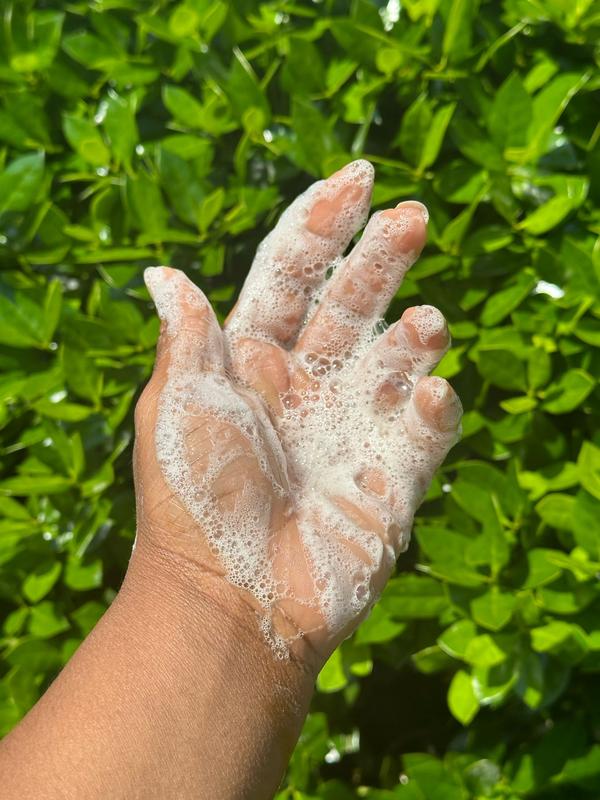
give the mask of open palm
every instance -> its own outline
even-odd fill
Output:
[[[376,599],[398,555],[408,542],[413,516],[435,470],[458,435],[461,403],[444,379],[426,377],[448,347],[448,331],[441,313],[429,305],[407,309],[400,321],[378,335],[376,329],[404,274],[424,247],[427,215],[422,205],[411,201],[372,216],[358,244],[342,259],[345,249],[367,218],[374,174],[369,162],[357,161],[312,186],[292,204],[260,247],[236,306],[222,331],[206,298],[181,272],[163,267],[146,270],[146,280],[163,323],[154,374],[136,409],[136,485],[140,536],[228,580],[255,607],[262,629],[278,655],[284,655],[294,639],[307,640],[322,658],[356,625]]]

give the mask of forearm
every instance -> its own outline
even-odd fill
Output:
[[[211,576],[199,574],[190,564],[136,551],[123,586],[110,609],[34,709],[0,747],[0,770],[5,800],[24,797],[65,798],[145,798],[224,798],[269,798],[275,792],[304,719],[312,691],[314,674],[294,659],[277,661],[260,635],[254,615],[233,588]]]

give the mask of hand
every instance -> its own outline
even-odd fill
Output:
[[[368,161],[355,161],[326,180],[315,183],[293,203],[260,246],[236,306],[222,330],[206,297],[179,271],[160,266],[146,271],[145,278],[162,322],[155,371],[137,406],[135,469],[138,510],[138,544],[174,554],[207,574],[225,579],[253,610],[276,655],[285,656],[291,647],[322,661],[367,613],[388,578],[398,554],[407,546],[414,513],[436,469],[458,436],[461,404],[446,380],[427,376],[446,350],[450,340],[442,314],[431,306],[410,307],[398,322],[377,335],[383,313],[425,243],[427,214],[421,203],[407,202],[372,216],[358,244],[342,259],[345,249],[367,218],[374,173]]]

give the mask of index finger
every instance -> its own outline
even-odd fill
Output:
[[[314,296],[325,280],[328,267],[341,256],[354,235],[366,220],[370,203],[374,172],[370,162],[358,160],[347,165],[324,181],[319,181],[298,197],[282,215],[276,227],[260,245],[235,308],[225,324],[229,338],[252,337],[286,347],[295,339]]]

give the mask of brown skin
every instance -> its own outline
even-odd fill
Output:
[[[316,610],[287,600],[275,608],[274,625],[285,636],[308,630],[312,632],[293,644],[288,659],[276,659],[258,628],[256,600],[228,583],[202,532],[165,481],[154,449],[154,432],[161,393],[166,381],[173,338],[163,325],[154,374],[137,406],[134,467],[138,510],[138,537],[125,580],[116,600],[37,705],[0,746],[0,770],[4,800],[27,798],[90,800],[205,798],[212,800],[265,800],[275,793],[306,715],[318,669],[348,630],[330,636]],[[425,241],[425,223],[417,204],[379,215],[405,214],[409,229],[390,244],[399,256],[397,275],[382,283],[380,271],[358,266],[352,254],[330,282],[319,310],[297,339],[300,318],[285,318],[286,297],[273,298],[282,311],[276,330],[269,332],[277,343],[240,341],[238,348],[253,347],[252,369],[233,353],[233,371],[247,369],[242,378],[262,399],[277,430],[281,391],[298,391],[310,380],[295,354],[299,349],[331,355],[328,298],[366,316],[383,314],[406,268],[406,254],[418,255]],[[288,544],[280,548],[272,569],[300,595],[313,591],[294,516],[286,513],[285,500],[274,501],[273,492],[238,431],[197,408],[190,412],[188,442],[196,470],[202,471],[213,443],[225,435],[243,449],[220,473],[214,488],[221,509],[235,508],[244,487],[250,480],[273,505],[270,533]],[[415,409],[428,426],[447,435],[437,461],[441,461],[455,437],[460,414],[458,400],[451,392],[440,401],[424,376],[415,388]],[[205,360],[205,369],[221,369],[200,342],[218,342],[219,330],[209,305],[188,305],[182,292],[180,312],[185,324],[176,335],[189,338],[190,364]],[[398,324],[389,328],[373,348],[372,358],[394,359],[395,336],[403,331],[414,352],[431,369],[448,346],[447,330],[422,343],[410,321],[419,310],[409,309]],[[345,185],[332,197],[317,197],[304,225],[311,233],[328,238],[344,205],[369,202],[364,189]],[[339,497],[339,506],[359,524],[377,531],[368,503],[360,508]],[[366,469],[362,477],[366,490],[382,496],[387,478],[375,469]],[[380,387],[382,403],[396,403],[392,384]],[[375,241],[377,230],[373,222],[363,236],[363,248]],[[406,353],[396,369],[407,369]],[[165,278],[182,281],[173,270]],[[425,485],[432,475],[416,477]],[[383,584],[387,574],[374,578]]]
[[[276,661],[257,635],[254,613],[230,586],[196,569],[193,565],[139,547],[132,559],[125,581],[113,604],[36,706],[3,742],[0,754],[3,800],[107,800],[166,800],[170,798],[266,799],[274,794],[297,738],[310,701],[315,672],[295,660]]]

